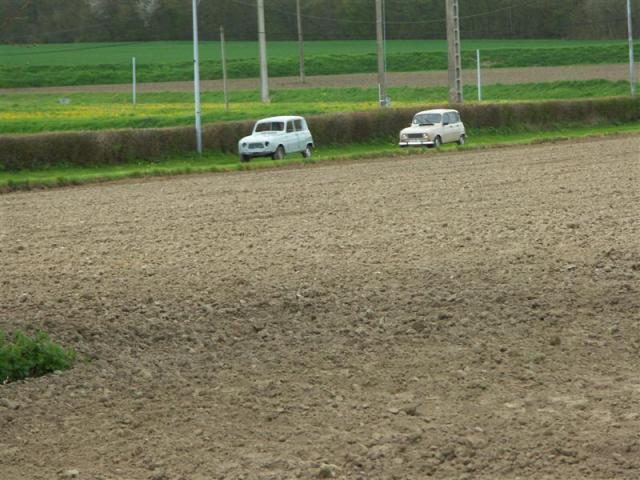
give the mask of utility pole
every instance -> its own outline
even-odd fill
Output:
[[[296,0],[297,16],[298,41],[299,43],[299,53],[300,75],[300,79],[301,83],[305,83],[304,58],[304,46],[303,31],[302,18],[301,13],[300,0]]]
[[[258,16],[258,35],[259,39],[260,61],[261,94],[262,103],[270,103],[269,92],[268,72],[267,55],[264,8],[264,0],[257,0]]]
[[[225,112],[228,112],[229,108],[228,89],[227,74],[226,63],[225,40],[224,26],[220,26],[220,32],[221,54],[222,73],[223,79],[223,92],[224,98]]]
[[[192,0],[193,22],[193,36],[194,58],[194,82],[195,104],[195,116],[196,144],[198,154],[202,154],[202,137],[201,114],[200,82],[199,59],[198,21],[197,10],[197,5],[199,0]]]
[[[386,77],[384,51],[384,37],[383,14],[382,0],[376,0],[376,31],[377,49],[378,71],[379,102],[381,107],[386,107]]]
[[[459,22],[459,5],[458,0],[446,0],[447,34],[448,45],[449,99],[449,104],[463,103],[463,94],[461,56],[460,27]]]
[[[627,0],[628,31],[629,52],[630,72],[630,80],[631,96],[634,97],[636,96],[636,75],[634,54],[633,35],[632,19],[631,10],[631,0]]]

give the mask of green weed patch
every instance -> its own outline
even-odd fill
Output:
[[[46,333],[40,332],[34,337],[30,337],[19,331],[15,332],[11,337],[7,337],[4,332],[0,331],[0,384],[32,377],[37,377],[56,371],[70,369],[77,357],[73,350],[64,348],[52,342]]]

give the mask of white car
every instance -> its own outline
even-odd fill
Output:
[[[460,145],[464,145],[466,138],[466,132],[458,111],[445,109],[438,109],[419,112],[415,116],[410,127],[403,129],[400,133],[400,137],[399,146],[404,147],[417,146],[438,147],[443,144],[455,142]]]
[[[270,157],[276,160],[282,160],[286,154],[297,153],[302,153],[304,158],[311,158],[314,141],[304,118],[297,116],[280,116],[263,119],[256,123],[251,135],[243,138],[237,143],[241,162],[246,162],[255,157]]]

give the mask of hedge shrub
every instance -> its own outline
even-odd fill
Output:
[[[195,136],[192,127],[66,132],[41,134],[0,136],[0,170],[41,169],[56,165],[88,166],[111,165],[140,160],[158,160],[168,156],[193,152],[195,148]],[[464,104],[457,107],[468,129],[508,129],[513,130],[544,129],[571,124],[624,123],[640,120],[640,99],[625,98],[486,104]],[[340,145],[395,138],[400,129],[408,125],[417,108],[405,108],[311,116],[307,118],[317,145]],[[253,121],[211,123],[203,127],[203,145],[206,150],[231,153],[236,151],[237,140],[250,133]]]

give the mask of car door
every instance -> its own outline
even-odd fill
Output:
[[[304,151],[308,143],[308,130],[301,119],[297,119],[294,123],[298,138],[298,148],[300,151]]]
[[[443,129],[444,131],[443,136],[443,140],[446,144],[457,140],[456,127],[454,120],[455,120],[453,113],[445,113],[443,120]]]
[[[458,141],[461,136],[465,134],[463,124],[460,117],[459,113],[453,113],[455,129],[455,137],[452,141]]]
[[[298,134],[295,129],[294,120],[288,120],[286,124],[285,143],[285,149],[288,153],[300,151],[299,146]]]

